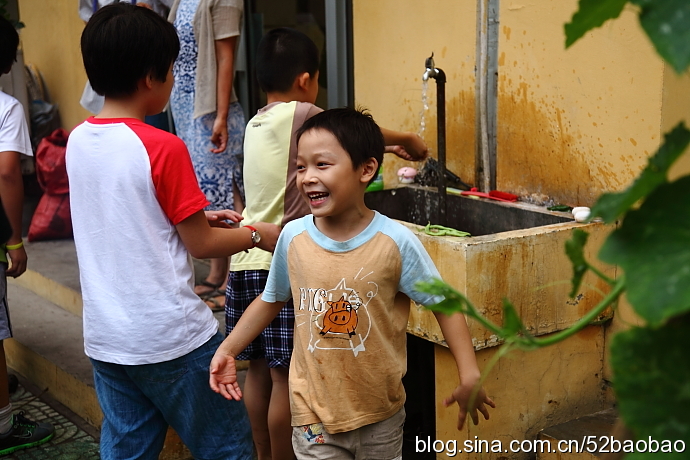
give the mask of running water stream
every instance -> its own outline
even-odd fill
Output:
[[[422,103],[422,109],[420,115],[420,126],[418,134],[423,138],[426,127],[426,113],[429,109],[428,100],[428,81],[422,81],[422,91],[421,95]]]
[[[425,142],[427,142],[429,156],[432,150],[425,138],[426,124],[426,115],[429,109],[428,90],[428,80],[422,80],[422,93],[421,91],[422,108],[420,114],[420,124],[418,134]],[[417,165],[417,170],[420,171],[426,166],[426,160]]]

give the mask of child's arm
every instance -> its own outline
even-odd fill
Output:
[[[247,249],[252,248],[252,231],[246,227],[242,227],[238,229],[231,229],[215,227],[211,227],[204,211],[198,211],[179,223],[176,227],[185,246],[192,256],[199,259],[225,257]],[[262,237],[257,247],[271,252],[275,249],[275,245],[281,228],[274,224],[259,222],[252,225]]]
[[[235,361],[235,357],[251,343],[270,323],[278,314],[286,302],[276,302],[272,303],[266,302],[259,296],[253,301],[242,315],[236,326],[219,347],[211,361],[209,382],[211,389],[228,399],[240,400],[242,396],[237,380]]]
[[[20,153],[12,151],[0,152],[0,198],[6,215],[13,230],[12,234],[6,244],[9,245],[15,245],[22,242],[22,210],[24,193],[23,184],[20,166]],[[9,258],[11,262],[11,266],[6,272],[7,276],[17,277],[25,272],[27,265],[27,255],[23,246],[16,249],[8,250]]]
[[[448,407],[455,402],[459,404],[458,430],[463,428],[468,412],[476,426],[479,422],[477,410],[482,413],[485,419],[489,419],[488,405],[495,409],[495,404],[486,394],[482,387],[478,391],[471,407],[469,405],[473,390],[480,380],[480,372],[478,368],[469,330],[463,315],[459,313],[449,316],[442,313],[434,313],[450,350],[454,357],[458,368],[460,383],[448,398],[444,399],[444,405]]]
[[[380,128],[386,144],[386,152],[393,153],[403,159],[413,161],[420,161],[425,159],[428,155],[428,149],[421,137],[414,133],[408,132],[401,132]]]

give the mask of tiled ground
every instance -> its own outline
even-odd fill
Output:
[[[32,420],[50,423],[55,427],[55,435],[50,441],[42,445],[18,451],[3,457],[1,459],[34,460],[96,460],[100,459],[98,443],[94,438],[62,414],[58,412],[37,396],[28,391],[20,384],[19,389],[11,396],[14,412],[22,410],[26,412],[26,416]]]

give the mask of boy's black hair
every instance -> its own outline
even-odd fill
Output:
[[[263,36],[259,43],[257,51],[256,74],[258,82],[262,90],[268,93],[273,92],[285,92],[289,91],[297,77],[305,72],[314,77],[319,68],[319,56],[317,47],[311,39],[303,33],[289,28],[278,28],[270,31]]]
[[[150,74],[156,80],[165,82],[171,65],[177,57],[180,47],[178,35],[173,25],[151,10],[122,2],[118,2],[101,8],[91,17],[81,36],[81,48],[84,65],[91,85],[96,93],[109,97],[117,98],[129,96],[136,92],[138,83],[143,78]]]
[[[303,134],[309,131],[319,129],[327,131],[334,136],[342,147],[350,156],[354,170],[373,157],[381,165],[385,148],[385,142],[380,129],[370,114],[363,109],[356,109],[345,107],[324,111],[306,120],[296,133],[297,144]],[[370,183],[376,178],[375,174]]]
[[[19,43],[19,37],[17,32],[12,23],[0,15],[0,75],[9,72],[13,64],[16,60],[17,51]]]

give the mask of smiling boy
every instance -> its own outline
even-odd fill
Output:
[[[245,134],[244,152],[245,156],[244,177],[246,204],[243,214],[245,224],[259,221],[272,222],[283,226],[310,213],[308,204],[299,193],[296,181],[297,131],[307,119],[322,111],[315,103],[319,87],[319,51],[313,41],[303,33],[289,28],[278,28],[267,32],[258,44],[256,58],[256,75],[260,88],[266,92],[267,104],[248,123]],[[291,442],[292,431],[289,400],[288,373],[293,349],[294,307],[289,301],[274,320],[237,358],[250,362],[246,378],[244,399],[249,415],[258,460],[294,460]],[[250,303],[264,291],[271,262],[271,254],[260,249],[254,249],[232,257],[226,300],[226,332],[231,332]],[[427,154],[427,147],[419,136],[413,133],[382,129],[387,150],[405,159],[423,160]]]
[[[294,348],[289,377],[294,449],[298,458],[388,459],[401,459],[405,393],[401,380],[406,371],[406,329],[410,299],[428,306],[443,300],[414,290],[416,282],[440,277],[431,259],[415,235],[405,227],[366,207],[364,197],[365,188],[374,179],[383,156],[384,140],[379,128],[369,115],[345,108],[325,111],[307,120],[298,132],[297,185],[300,194],[308,201],[312,214],[287,224],[280,235],[264,292],[250,306],[216,353],[211,363],[210,387],[229,399],[240,399],[242,395],[236,380],[234,358],[273,318],[290,298],[294,299],[295,317]],[[477,409],[488,419],[488,406],[495,406],[481,388],[472,407],[468,407],[471,391],[479,381],[479,372],[464,316],[435,314],[456,361],[461,381],[445,404],[459,403],[458,429],[464,424],[467,413],[478,423]]]

